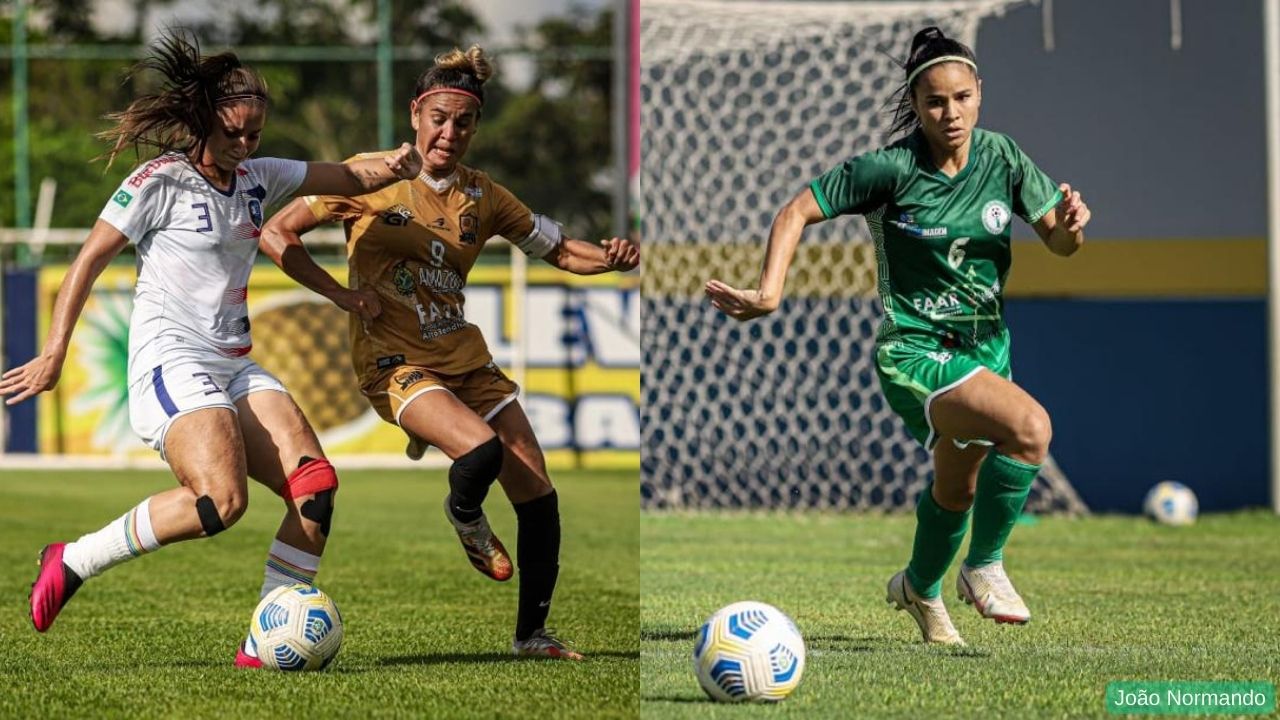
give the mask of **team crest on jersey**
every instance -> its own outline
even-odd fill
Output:
[[[463,189],[464,194],[474,199],[479,199],[484,196],[483,189],[476,185],[471,185]]]
[[[380,215],[384,222],[393,226],[406,226],[413,218],[413,214],[408,208],[401,204],[396,204]]]
[[[393,274],[392,281],[394,286],[398,293],[405,296],[412,296],[414,293],[414,277],[412,271],[407,267],[407,263],[403,261],[393,267]]]
[[[247,209],[249,213],[251,221],[255,227],[261,228],[263,224],[263,213],[262,202],[266,196],[265,188],[260,185],[257,185],[243,192],[244,195],[248,196]]]
[[[1010,208],[1001,200],[992,200],[984,205],[981,215],[984,228],[993,235],[1002,233],[1007,226],[1011,218]]]
[[[460,242],[466,245],[475,245],[477,241],[478,217],[475,213],[466,213],[460,217]]]

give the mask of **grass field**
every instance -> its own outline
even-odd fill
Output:
[[[325,673],[301,675],[234,670],[231,663],[258,596],[265,554],[279,520],[279,499],[254,485],[248,511],[240,523],[216,538],[179,544],[119,567],[85,584],[45,636],[32,629],[25,604],[38,550],[47,542],[72,539],[115,518],[147,494],[173,486],[172,477],[163,472],[0,472],[0,649],[0,717],[438,717],[635,717],[638,713],[638,489],[635,472],[557,473],[564,536],[560,583],[550,622],[588,657],[583,663],[514,659],[509,655],[517,602],[517,581],[497,585],[471,569],[439,506],[446,484],[443,472],[343,472],[333,535],[317,580],[344,612],[346,636],[340,655]],[[498,535],[515,550],[514,514],[496,487],[487,508]]]
[[[915,622],[885,605],[885,583],[907,561],[914,525],[911,515],[646,514],[641,517],[641,715],[654,718],[1106,717],[1105,686],[1112,680],[1280,680],[1280,519],[1266,512],[1205,516],[1192,528],[1166,528],[1135,518],[1043,519],[1015,530],[1005,564],[1033,612],[1033,621],[1024,627],[996,626],[956,599],[953,568],[943,588],[955,625],[971,647],[957,650],[923,646]],[[747,598],[772,603],[791,615],[806,638],[809,661],[797,693],[778,706],[716,705],[705,698],[692,674],[690,658],[696,629],[716,608]]]

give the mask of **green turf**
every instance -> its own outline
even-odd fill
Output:
[[[910,515],[646,514],[641,518],[641,715],[654,718],[1079,717],[1107,716],[1103,689],[1111,680],[1280,680],[1280,519],[1266,512],[1205,516],[1192,528],[1168,528],[1135,518],[1045,519],[1016,529],[1006,555],[1006,567],[1034,613],[1031,623],[1023,627],[997,626],[955,599],[953,567],[944,584],[944,597],[957,628],[971,646],[959,651],[922,645],[915,622],[885,605],[885,583],[908,559],[914,519]],[[806,639],[809,663],[796,694],[778,706],[718,705],[707,700],[692,675],[690,658],[696,629],[716,608],[749,598],[775,604],[793,617]]]
[[[0,472],[0,597],[6,598],[0,620],[0,716],[27,717],[415,717],[635,717],[638,712],[638,489],[635,472],[556,473],[564,536],[560,583],[550,623],[589,657],[584,663],[514,659],[509,655],[517,602],[516,580],[498,585],[470,568],[440,507],[446,484],[442,472],[348,472],[343,473],[332,538],[317,580],[344,612],[346,637],[340,654],[328,671],[303,675],[234,670],[230,664],[257,600],[265,554],[279,520],[279,500],[255,485],[247,514],[236,526],[216,538],[178,544],[124,565],[86,583],[46,635],[35,633],[27,616],[26,598],[39,548],[48,541],[69,540],[116,517],[150,493],[173,486],[167,472]],[[514,514],[497,489],[486,506],[496,531],[515,550]]]

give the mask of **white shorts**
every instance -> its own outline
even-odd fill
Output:
[[[176,418],[194,411],[207,408],[226,407],[235,412],[235,402],[251,393],[268,390],[288,393],[282,383],[248,357],[228,357],[210,349],[195,347],[170,338],[161,337],[149,342],[129,358],[129,410],[131,426],[144,442],[165,457],[164,440],[169,427]]]

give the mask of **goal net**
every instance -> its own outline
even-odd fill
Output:
[[[932,24],[973,47],[979,22],[1022,0],[824,2],[644,0],[641,7],[642,161],[640,179],[644,243],[642,497],[646,508],[712,508],[727,507],[907,509],[927,481],[930,459],[884,401],[874,371],[873,339],[883,311],[876,294],[874,246],[861,218],[841,218],[808,228],[788,278],[786,296],[777,313],[743,324],[722,316],[703,299],[702,284],[712,276],[738,286],[755,284],[774,212],[810,180],[840,160],[885,144],[890,119],[884,108],[902,75],[892,58],[905,56],[914,31]],[[1082,512],[1086,508],[1051,461],[1033,488],[1027,507],[1036,512]]]

